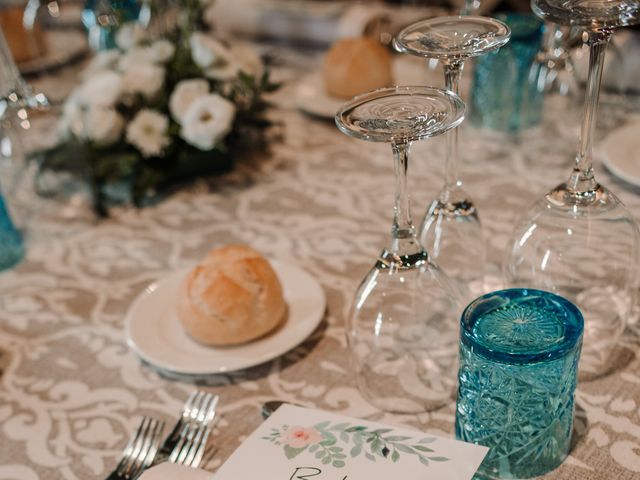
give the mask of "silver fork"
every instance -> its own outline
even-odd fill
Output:
[[[179,441],[171,453],[169,457],[170,462],[195,468],[199,467],[204,455],[207,442],[211,431],[211,427],[192,423],[185,426],[181,433]]]
[[[215,417],[216,408],[219,400],[218,396],[213,394],[196,390],[190,394],[183,408],[181,416],[170,433],[162,444],[158,457],[158,462],[170,456],[186,433],[186,427],[193,423],[193,424],[205,427],[209,425]]]
[[[115,469],[107,478],[107,480],[128,480],[137,478],[143,471],[151,465],[158,451],[164,426],[164,422],[145,416],[135,432],[130,438],[128,443],[123,452],[121,459]]]

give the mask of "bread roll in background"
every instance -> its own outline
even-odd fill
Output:
[[[335,43],[330,49],[325,58],[323,69],[323,74],[326,90],[329,95],[346,99],[376,89],[393,85],[392,66],[392,55],[386,48],[373,38],[365,37],[343,39]]]
[[[214,346],[236,345],[256,339],[275,329],[285,319],[286,305],[279,280],[268,261],[258,252],[246,245],[228,245],[212,250],[201,263],[190,272],[183,283],[178,300],[178,316],[189,335],[199,342]]]

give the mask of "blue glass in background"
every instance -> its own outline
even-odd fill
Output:
[[[10,268],[19,262],[23,258],[25,251],[21,233],[16,229],[10,217],[1,194],[0,195],[0,271]]]
[[[548,292],[530,289],[510,289],[487,294],[473,301],[464,311],[461,320],[459,383],[456,414],[456,437],[461,440],[486,446],[490,449],[479,470],[476,479],[523,479],[545,474],[560,465],[568,454],[573,426],[574,396],[583,330],[583,317],[577,307],[562,297]]]
[[[544,96],[538,81],[540,66],[534,61],[541,47],[543,35],[543,23],[532,14],[511,13],[496,15],[496,18],[506,23],[511,29],[511,39],[507,45],[498,50],[479,57],[475,61],[469,118],[472,125],[508,133],[513,133],[537,125],[541,121]]]
[[[116,47],[115,37],[118,27],[124,23],[137,20],[140,13],[141,6],[141,2],[137,0],[86,0],[84,8],[81,16],[83,24],[88,33],[90,46],[96,51],[108,49]]]

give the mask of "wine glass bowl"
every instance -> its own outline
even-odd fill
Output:
[[[431,262],[429,256],[417,239],[411,216],[409,197],[406,190],[409,149],[411,142],[440,134],[455,127],[464,119],[464,104],[453,92],[426,87],[393,87],[374,91],[357,97],[343,106],[336,116],[336,124],[343,133],[363,140],[390,143],[394,154],[396,189],[390,245],[384,249],[358,288],[347,319],[347,336],[357,385],[364,398],[377,407],[391,412],[418,413],[439,407],[452,399],[456,381],[459,297],[453,284],[441,270]]]
[[[592,379],[607,372],[615,366],[617,341],[625,328],[626,321],[635,303],[638,285],[637,264],[639,257],[638,242],[638,228],[631,214],[611,192],[600,185],[591,194],[584,197],[573,195],[566,185],[562,184],[547,194],[532,207],[514,231],[504,271],[505,281],[508,286],[545,289],[566,297],[579,307],[585,318],[584,342],[580,368],[581,379]]]

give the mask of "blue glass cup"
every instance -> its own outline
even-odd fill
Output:
[[[25,253],[23,239],[21,233],[14,225],[10,217],[6,207],[1,192],[0,194],[0,271],[13,267],[16,264],[22,259]]]
[[[507,24],[511,29],[510,43],[500,49],[477,58],[475,63],[469,113],[469,120],[473,125],[511,134],[539,124],[542,118],[544,95],[538,81],[540,67],[535,60],[542,44],[543,32],[543,23],[532,14],[512,13],[496,15],[496,18]]]
[[[523,479],[542,475],[559,466],[568,454],[573,426],[574,396],[583,331],[583,317],[577,307],[563,297],[544,291],[529,289],[508,289],[487,294],[473,301],[464,311],[461,320],[459,383],[456,414],[456,438],[489,447],[489,451],[478,471],[476,479]]]

